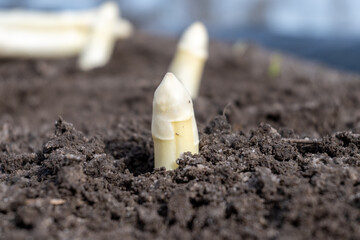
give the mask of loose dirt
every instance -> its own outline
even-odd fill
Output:
[[[206,67],[199,98],[194,101],[195,112],[200,132],[200,151],[198,155],[185,154],[179,160],[179,168],[173,171],[153,168],[153,147],[150,131],[153,93],[165,74],[176,46],[176,40],[137,34],[133,38],[118,44],[112,60],[106,67],[85,73],[76,69],[76,59],[58,60],[0,60],[0,239],[278,239],[360,239],[360,78],[281,55],[279,74],[269,73],[269,68],[274,58],[272,53],[250,44],[241,52],[221,43],[212,43],[209,62]]]

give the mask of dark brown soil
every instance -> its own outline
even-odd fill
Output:
[[[185,154],[179,161],[180,166],[176,171],[153,170],[153,148],[150,130],[153,92],[165,74],[177,41],[137,34],[132,39],[119,44],[109,66],[86,73],[76,70],[75,59],[56,61],[30,61],[0,60],[0,239],[241,239],[360,239],[360,77],[347,75],[282,56],[280,76],[269,74],[271,53],[251,45],[242,53],[235,52],[228,46],[213,42],[201,89],[200,96],[194,103],[200,134],[200,155]]]

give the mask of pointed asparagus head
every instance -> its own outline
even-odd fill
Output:
[[[208,45],[209,39],[208,34],[206,28],[204,24],[200,22],[195,22],[186,29],[181,38],[178,47],[182,49],[186,50],[198,56],[203,58],[207,58],[208,56]]]
[[[171,73],[167,73],[155,92],[154,96],[153,105],[152,130],[152,134],[154,142],[155,162],[155,168],[164,167],[169,170],[177,168],[176,159],[180,157],[181,154],[185,152],[198,153],[198,147],[199,141],[197,127],[195,119],[192,101],[188,92],[181,82]]]

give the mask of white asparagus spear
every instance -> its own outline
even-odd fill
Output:
[[[84,62],[89,66],[80,67],[85,70],[104,65],[108,62],[114,45],[115,38],[127,38],[132,34],[133,28],[130,22],[124,19],[118,19],[119,14],[119,10],[116,4],[112,2],[108,2],[101,5],[98,9],[94,9],[80,12],[79,15],[73,12],[59,13],[61,14],[32,12],[26,13],[24,11],[10,14],[6,17],[0,15],[0,57],[31,58],[57,58],[74,56],[83,51],[83,57],[87,52],[87,57]],[[19,18],[21,14],[25,14],[24,20]]]
[[[88,36],[85,32],[74,29],[50,30],[45,31],[39,30],[10,29],[5,27],[0,27],[0,57],[32,58],[60,58],[78,55],[82,51],[88,40]]]
[[[198,132],[194,114],[193,106],[191,97],[182,83],[171,73],[167,73],[155,92],[153,102],[153,110],[151,131],[154,143],[155,168],[165,167],[168,171],[178,167],[176,160],[184,152],[199,153],[199,143]]]
[[[205,63],[208,57],[208,35],[205,27],[201,22],[196,22],[186,29],[180,40],[173,60],[169,68],[169,71],[174,73],[178,78],[185,86],[193,99],[197,97]]]
[[[0,26],[14,27],[31,28],[38,28],[42,29],[47,28],[53,29],[54,28],[81,28],[88,29],[93,22],[96,15],[97,9],[95,8],[90,10],[78,11],[73,11],[51,12],[32,11],[24,10],[16,10],[0,11]]]
[[[23,58],[58,58],[75,56],[82,52],[88,43],[90,34],[88,31],[70,28],[56,29],[52,30],[30,29],[4,27],[0,26],[0,58],[8,57]],[[128,38],[132,33],[132,28],[130,23],[124,20],[117,23],[114,33],[118,38]]]
[[[108,3],[105,3],[99,6],[101,7],[86,10],[78,11],[43,12],[37,11],[14,10],[0,11],[0,26],[12,28],[43,30],[49,29],[52,30],[66,28],[64,29],[75,28],[85,31],[90,31],[97,20],[97,13]],[[128,38],[132,34],[133,28],[132,24],[128,21],[120,17],[120,12],[119,17],[114,28],[115,36],[119,39]]]
[[[114,45],[115,41],[115,37],[114,30],[119,13],[116,3],[112,2],[107,2],[101,6],[96,17],[96,21],[95,23],[88,43],[81,55],[78,62],[78,66],[83,70],[87,70],[105,65],[109,61]]]

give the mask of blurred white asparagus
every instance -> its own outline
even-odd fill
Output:
[[[80,11],[71,11],[49,12],[34,11],[20,10],[21,9],[15,10],[0,11],[0,26],[15,27],[42,29],[49,28],[51,29],[56,28],[82,28],[86,30],[91,27],[97,12],[96,8],[93,9]]]
[[[88,40],[88,35],[80,31],[71,29],[53,30],[44,31],[40,30],[16,29],[12,29],[0,27],[0,57],[32,58],[59,58],[63,57],[76,56],[82,51]]]
[[[113,2],[107,2],[95,9],[76,12],[45,13],[15,10],[6,12],[1,10],[0,15],[0,57],[31,58],[58,58],[74,56],[81,54],[82,60],[78,63],[85,62],[85,64],[79,66],[85,70],[104,65],[109,61],[114,44],[116,39],[128,38],[132,34],[133,28],[130,22],[120,17],[118,6]]]
[[[78,62],[79,67],[83,70],[88,70],[96,67],[100,67],[104,65],[109,61],[114,45],[115,41],[115,37],[114,30],[119,13],[116,3],[112,2],[107,2],[101,6],[96,17],[97,20],[94,24],[92,32],[88,43],[81,55]]]
[[[192,98],[195,99],[198,95],[199,88],[200,84],[205,63],[208,57],[208,36],[207,31],[204,25],[200,22],[196,22],[186,29],[181,38],[178,44],[176,53],[172,62],[169,68],[170,73],[171,72],[181,80],[189,92]]]
[[[85,48],[90,39],[89,38],[91,33],[88,31],[82,31],[78,29],[68,28],[57,29],[51,30],[49,29],[45,31],[41,29],[19,28],[13,28],[0,26],[0,57],[32,58],[58,58],[75,56],[82,52]],[[126,38],[130,36],[132,31],[132,25],[127,21],[123,20],[117,22],[113,34],[119,38]]]
[[[199,149],[199,143],[198,132],[194,114],[193,106],[191,97],[182,83],[171,73],[167,73],[155,92],[153,102],[153,110],[151,131],[154,143],[154,152],[155,168],[165,167],[168,171],[178,167],[176,160],[184,152],[198,153]]]
[[[75,29],[89,33],[97,20],[98,13],[104,6],[110,3],[105,3],[97,8],[88,10],[78,11],[43,12],[37,11],[14,10],[0,11],[0,27],[7,27],[12,29],[16,28],[29,30],[33,29],[36,30]],[[119,17],[116,22],[114,29],[115,36],[119,39],[129,37],[131,34],[133,29],[132,25],[128,20],[121,18],[119,12]]]
[[[114,30],[113,28],[115,38],[118,39],[124,39],[128,38],[132,35],[133,31],[133,25],[128,20],[124,19],[117,19],[117,20],[115,23]]]

